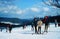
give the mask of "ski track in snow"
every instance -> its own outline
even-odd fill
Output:
[[[48,30],[49,32],[48,33],[40,34],[33,34],[33,35],[31,34],[35,32],[33,31],[31,31],[31,26],[26,27],[26,29],[22,29],[22,27],[17,28],[13,28],[12,31],[12,33],[5,32],[5,28],[1,33],[0,31],[0,39],[60,39],[60,27],[56,27],[56,29],[53,23],[52,25],[50,25]],[[44,24],[42,27],[42,33],[44,30]]]

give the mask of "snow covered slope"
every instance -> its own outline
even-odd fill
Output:
[[[33,34],[33,35],[31,34],[35,32],[33,31],[31,31],[31,26],[26,27],[26,29],[22,29],[22,27],[16,28],[15,27],[12,31],[12,33],[5,32],[5,31],[4,29],[1,33],[0,31],[0,39],[60,39],[60,27],[56,27],[56,29],[53,23],[52,25],[49,26],[49,31],[48,29],[49,32],[48,33],[40,34]],[[42,33],[44,30],[44,24],[42,27]]]

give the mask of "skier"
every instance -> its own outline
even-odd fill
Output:
[[[9,33],[11,33],[12,27],[11,25],[7,26],[9,27]]]
[[[38,29],[38,33],[41,34],[41,30],[42,22],[40,19],[37,23]]]
[[[49,22],[48,16],[46,16],[44,22],[45,20],[45,27],[44,32],[48,32]]]
[[[35,28],[35,33],[37,33],[37,19],[36,16],[33,20],[33,21]]]
[[[55,27],[57,27],[57,20],[55,18]]]
[[[0,27],[0,31],[2,32],[3,27]]]

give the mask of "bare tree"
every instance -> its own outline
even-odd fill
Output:
[[[45,4],[54,6],[58,8],[60,8],[60,0],[42,0]]]

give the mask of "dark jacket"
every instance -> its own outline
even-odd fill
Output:
[[[46,19],[45,24],[45,25],[49,25],[49,19]]]
[[[34,18],[33,20],[34,26],[37,26],[37,18]]]

